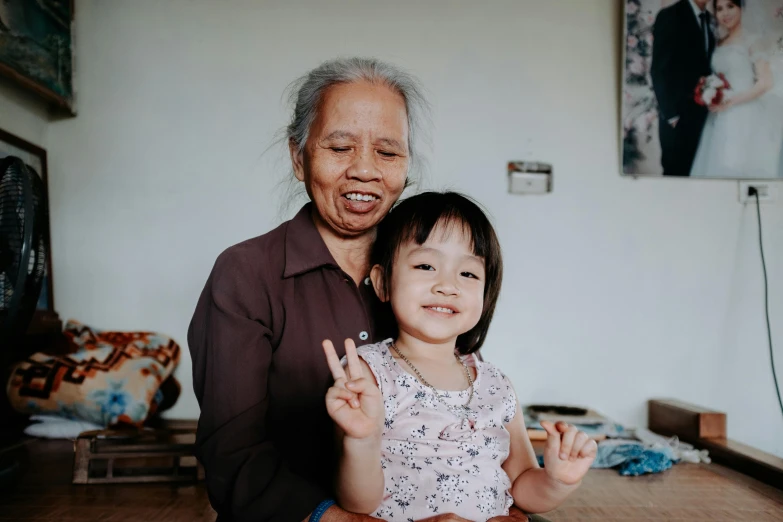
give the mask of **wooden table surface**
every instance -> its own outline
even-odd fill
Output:
[[[591,470],[580,488],[558,509],[546,515],[552,522],[591,520],[604,522],[668,520],[679,521],[751,521],[756,522],[783,521],[783,492],[715,464],[694,464],[682,463],[663,473],[636,477],[623,477],[615,470]]]
[[[783,521],[783,492],[716,465],[679,464],[665,473],[632,478],[620,476],[615,470],[591,470],[579,490],[561,507],[545,516],[553,522],[599,520],[603,522],[667,520],[688,521],[745,521],[752,522]],[[72,456],[72,442],[37,440],[28,445],[30,452],[30,467],[17,488],[10,492],[0,493],[0,520],[78,521],[213,522],[216,517],[210,506],[203,484],[177,487],[162,485],[71,485]]]

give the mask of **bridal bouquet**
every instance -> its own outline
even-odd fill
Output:
[[[727,94],[731,87],[724,74],[720,73],[701,77],[695,89],[695,94],[694,98],[697,104],[708,107],[721,104],[728,97]]]

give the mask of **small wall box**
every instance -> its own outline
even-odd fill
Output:
[[[514,194],[545,194],[552,191],[552,168],[551,164],[539,162],[523,161],[512,161],[508,163],[508,192]]]

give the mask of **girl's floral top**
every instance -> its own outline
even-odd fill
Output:
[[[480,361],[473,355],[461,356],[466,365],[477,368],[473,397],[466,418],[461,419],[456,411],[468,400],[469,391],[438,391],[439,395],[453,408],[448,408],[434,395],[433,391],[408,372],[392,357],[390,340],[358,348],[359,355],[371,368],[383,396],[385,416],[381,457],[385,480],[385,494],[382,504],[372,515],[387,521],[414,521],[445,513],[454,513],[471,521],[485,521],[495,516],[506,515],[513,502],[510,492],[511,482],[501,466],[509,454],[509,434],[505,427],[517,413],[517,399],[508,378],[490,363]]]

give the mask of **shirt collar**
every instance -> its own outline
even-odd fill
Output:
[[[313,222],[312,213],[313,206],[311,201],[303,206],[303,207],[289,223],[286,231],[285,244],[285,265],[283,277],[286,278],[298,275],[323,266],[339,267],[331,254]]]
[[[702,13],[706,13],[709,18],[709,14],[705,7],[705,9],[704,10],[700,9],[696,3],[692,0],[688,0],[689,3],[699,23],[701,23],[701,21],[700,17]]]

